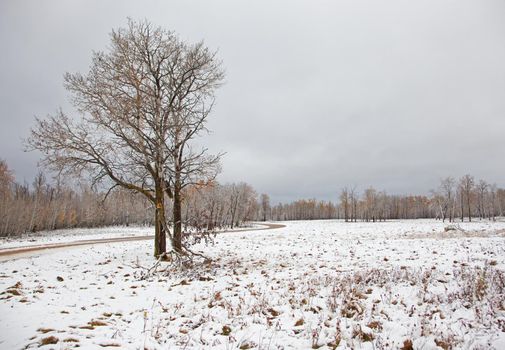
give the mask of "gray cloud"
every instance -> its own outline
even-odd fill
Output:
[[[157,1],[137,2],[115,1],[33,1],[29,2],[3,1],[0,6],[0,40],[2,47],[0,58],[0,157],[7,159],[20,178],[31,179],[38,155],[22,153],[21,139],[27,135],[34,115],[43,116],[61,107],[71,110],[61,82],[65,71],[86,71],[92,51],[106,48],[110,29],[126,24],[126,17],[145,18],[174,31],[188,41],[204,40],[208,46],[218,49],[227,71],[226,83],[219,92],[216,108],[209,125],[214,132],[202,141],[214,151],[226,151],[221,181],[248,181],[261,192],[270,193],[275,200],[289,200],[300,197],[335,198],[340,187],[347,185],[366,186],[370,184],[393,193],[415,192],[424,193],[436,186],[440,177],[450,175],[459,176],[468,172],[505,187],[505,162],[505,3],[501,1],[352,1]]]

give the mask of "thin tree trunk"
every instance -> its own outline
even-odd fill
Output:
[[[463,194],[461,194],[461,202],[460,200],[461,208],[461,220],[463,223],[464,219],[464,203]]]
[[[38,210],[38,205],[39,197],[38,190],[35,196],[35,198],[34,209],[33,207],[30,223],[28,229],[30,232],[34,232],[36,231],[34,225],[34,224],[36,213]]]
[[[182,220],[181,191],[177,184],[174,189],[173,208],[173,221],[174,219],[173,228],[173,248],[178,252],[182,252]]]
[[[166,225],[165,218],[165,214],[164,195],[162,187],[159,184],[156,188],[156,200],[155,207],[156,205],[155,214],[155,233],[154,256],[157,258],[166,252],[166,231],[165,229]]]
[[[471,222],[471,214],[470,199],[470,193],[467,193],[467,198],[468,214],[469,222]]]

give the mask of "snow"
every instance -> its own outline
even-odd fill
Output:
[[[102,239],[129,237],[134,237],[154,235],[154,226],[111,226],[113,227],[91,228],[63,229],[48,231],[43,231],[32,233],[27,233],[20,236],[4,237],[0,237],[0,250],[5,249],[11,249],[25,247],[31,247],[40,245],[73,242]],[[232,230],[228,229],[227,231],[238,231],[247,230],[251,228],[261,228],[265,226],[253,223],[246,226],[237,227]]]
[[[99,348],[117,346],[130,349],[204,348],[221,349],[253,348],[276,349],[336,348],[341,349],[380,349],[401,348],[406,340],[411,340],[415,349],[439,349],[447,344],[464,349],[502,349],[505,345],[505,222],[479,221],[459,224],[462,230],[443,232],[446,224],[432,220],[409,220],[380,223],[345,223],[341,221],[310,221],[288,222],[285,228],[264,231],[232,232],[218,235],[214,245],[194,247],[214,260],[209,264],[196,259],[193,268],[183,268],[175,264],[162,263],[156,272],[145,279],[140,278],[153,263],[151,241],[125,242],[73,248],[0,263],[0,349],[38,348],[43,338],[56,337],[58,344],[41,345],[41,349]],[[48,233],[44,239],[54,236]]]
[[[83,240],[92,240],[106,238],[131,237],[136,236],[145,236],[154,234],[154,228],[147,226],[113,226],[115,227],[95,228],[62,229],[51,231],[42,231],[34,233],[28,233],[19,237],[17,236],[0,238],[0,249],[34,246],[46,244],[73,242]]]

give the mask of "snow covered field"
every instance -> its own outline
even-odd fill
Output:
[[[214,245],[195,247],[213,259],[212,263],[199,263],[187,270],[163,263],[155,273],[144,279],[146,269],[153,265],[152,241],[126,242],[71,249],[0,263],[0,349],[40,348],[69,349],[79,346],[85,349],[116,347],[132,349],[253,349],[332,349],[505,349],[505,222],[476,222],[459,224],[463,230],[444,232],[445,224],[431,220],[411,220],[385,223],[346,223],[339,221],[314,221],[288,222],[285,228],[263,231],[235,232],[218,235]],[[7,242],[18,247],[20,242]]]

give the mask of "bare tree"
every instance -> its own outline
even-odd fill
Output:
[[[443,223],[448,216],[449,222],[453,222],[454,208],[454,193],[455,181],[453,177],[447,177],[442,179],[439,187],[439,191],[435,195],[435,200],[438,204],[441,215]]]
[[[379,221],[386,221],[386,219],[390,216],[389,209],[388,200],[389,202],[389,197],[385,191],[381,191],[378,195],[378,217]]]
[[[371,220],[374,222],[376,221],[377,199],[378,195],[376,190],[373,187],[369,187],[369,188],[365,190],[364,197],[364,217],[367,222]]]
[[[358,194],[356,188],[357,187],[352,187],[349,192],[350,199],[351,205],[351,222],[354,220],[355,223],[357,220],[357,212],[358,198]]]
[[[477,195],[477,210],[479,215],[479,219],[482,219],[486,217],[486,215],[487,209],[485,205],[486,201],[486,198],[488,195],[489,184],[485,181],[484,180],[480,180],[476,187]]]
[[[0,225],[0,234],[7,234],[11,223],[11,213],[13,209],[12,202],[12,192],[14,184],[14,177],[13,173],[9,168],[7,164],[4,160],[0,159]]]
[[[229,224],[232,229],[240,224],[240,222],[249,220],[253,217],[251,210],[257,206],[257,194],[251,186],[242,182],[237,184],[226,185],[228,201],[229,201],[228,206]]]
[[[501,216],[505,216],[505,189],[497,189],[496,192],[496,196],[498,215]]]
[[[29,230],[33,232],[37,231],[37,226],[33,224],[35,223],[35,218],[39,213],[39,204],[42,194],[43,188],[46,182],[44,174],[40,171],[39,171],[36,176],[33,182],[34,192],[34,204],[32,212],[32,214],[29,226]]]
[[[496,184],[493,184],[489,186],[489,195],[486,202],[487,204],[489,219],[491,219],[494,221],[496,220],[495,216],[497,215],[497,189],[498,191]]]
[[[80,120],[73,120],[61,111],[45,119],[38,119],[28,142],[28,148],[42,151],[44,155],[43,164],[55,171],[65,174],[90,175],[94,186],[98,183],[108,183],[111,190],[117,186],[142,194],[152,203],[155,213],[155,257],[166,253],[166,235],[176,253],[184,253],[180,231],[179,214],[182,188],[187,184],[196,182],[198,178],[205,181],[215,176],[219,156],[208,156],[206,150],[196,151],[190,147],[190,141],[205,130],[205,123],[213,105],[214,93],[224,76],[220,63],[212,52],[201,43],[190,45],[183,42],[173,33],[154,26],[147,22],[135,22],[130,20],[127,27],[112,31],[109,52],[94,52],[90,71],[86,74],[65,74],[65,86],[72,94],[74,104],[82,114]],[[165,195],[174,200],[174,234],[170,233],[165,214]]]
[[[267,220],[267,217],[270,217],[270,199],[268,195],[266,194],[261,194],[260,199],[261,204],[261,208],[262,220],[265,221]]]
[[[342,189],[340,195],[340,203],[344,213],[344,218],[345,222],[348,222],[349,220],[349,210],[350,198],[349,189],[346,187]]]
[[[471,202],[472,192],[474,188],[475,182],[474,177],[468,174],[463,176],[460,180],[459,184],[461,195],[462,220],[463,222],[463,206],[466,205],[467,212],[470,223],[472,216],[471,207]]]
[[[0,198],[4,199],[8,199],[10,196],[11,189],[14,183],[14,177],[13,173],[9,168],[7,164],[4,160],[0,159]]]

